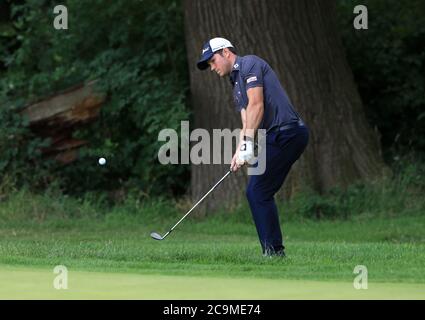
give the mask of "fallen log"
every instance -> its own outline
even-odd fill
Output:
[[[78,155],[78,148],[88,143],[86,141],[73,138],[72,134],[75,130],[91,123],[97,119],[101,108],[106,99],[106,95],[99,93],[95,91],[95,81],[89,83],[76,86],[55,94],[36,103],[29,105],[22,110],[20,113],[28,119],[30,129],[38,136],[51,139],[51,143],[49,147],[42,150],[43,154],[49,157],[53,157],[58,161],[64,164],[68,164],[76,160]]]

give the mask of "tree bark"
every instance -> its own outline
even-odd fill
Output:
[[[197,70],[196,63],[203,45],[208,39],[219,36],[229,39],[235,47],[239,55],[255,54],[266,60],[276,72],[296,109],[311,130],[310,141],[304,154],[291,170],[279,197],[290,196],[306,184],[321,193],[335,186],[344,187],[358,180],[373,179],[386,170],[382,159],[378,133],[371,128],[366,119],[361,100],[340,39],[335,21],[336,11],[334,0],[235,0],[230,2],[223,0],[208,1],[184,0],[186,45],[190,71],[190,84],[194,114],[194,124],[192,128],[240,128],[240,115],[234,111],[231,88],[228,79],[220,79],[214,74]],[[246,174],[240,173],[223,184],[208,202],[208,208],[212,210],[223,204],[232,205],[237,204],[243,194],[247,179]],[[206,165],[200,166],[192,165],[192,195],[195,200],[228,169],[227,165],[220,166]]]
[[[95,82],[90,82],[85,85],[81,84],[62,92],[56,93],[50,97],[36,103],[26,106],[20,113],[28,119],[29,125],[32,131],[40,137],[51,139],[51,145],[42,150],[43,154],[49,157],[53,157],[62,164],[68,164],[76,160],[78,155],[78,148],[86,144],[86,141],[75,139],[71,136],[74,130],[94,121],[97,119],[101,108],[106,98],[105,94],[102,94],[95,91]]]

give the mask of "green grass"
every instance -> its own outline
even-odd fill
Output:
[[[0,266],[0,298],[15,299],[147,299],[178,299],[221,299],[269,299],[273,300],[292,299],[413,299],[424,298],[424,286],[420,284],[390,283],[369,283],[367,290],[354,290],[352,282],[291,280],[275,279],[184,276],[151,275],[128,273],[85,272],[68,269],[67,290],[57,290],[52,285],[55,275],[52,270],[4,266]]]
[[[240,207],[236,215],[222,214],[200,218],[195,214],[187,219],[164,241],[153,241],[149,235],[151,231],[165,233],[185,211],[185,205],[159,201],[141,204],[131,200],[120,206],[109,209],[73,199],[61,198],[53,199],[51,195],[37,196],[21,191],[0,204],[0,280],[6,289],[0,290],[0,297],[35,297],[21,292],[22,282],[15,280],[33,275],[34,280],[23,282],[32,284],[36,289],[25,292],[38,292],[45,284],[39,282],[49,277],[49,289],[54,276],[52,270],[57,265],[65,265],[83,285],[74,286],[74,291],[58,295],[58,291],[39,291],[46,298],[60,298],[93,297],[89,292],[104,292],[129,281],[154,283],[167,275],[169,283],[175,283],[171,293],[157,291],[158,297],[186,298],[190,297],[283,298],[302,296],[306,298],[324,298],[333,296],[326,290],[332,290],[334,298],[424,298],[425,286],[425,215],[410,211],[402,211],[398,214],[374,214],[366,212],[343,219],[339,218],[317,220],[288,214],[288,205],[282,205],[282,223],[287,255],[286,259],[262,257],[254,225],[246,207]],[[178,286],[185,278],[194,285],[202,280],[214,287],[214,282],[228,283],[232,290],[212,291],[208,294],[197,296],[194,292]],[[362,264],[368,268],[369,291],[363,295],[353,288],[354,267]],[[142,297],[155,287],[142,289],[130,289],[129,293],[115,291],[117,298]],[[277,288],[262,296],[254,288],[275,281]],[[109,279],[92,287],[83,280],[88,275]],[[96,297],[112,298],[113,294],[103,293]],[[304,290],[297,290],[302,285]]]
[[[389,221],[377,220],[361,224],[352,221],[338,222],[290,222],[284,225],[288,255],[286,259],[265,259],[260,252],[255,230],[252,225],[236,224],[225,225],[207,221],[201,222],[187,221],[163,242],[153,241],[149,236],[150,231],[155,229],[161,232],[170,224],[152,226],[133,220],[131,224],[120,228],[110,225],[109,219],[87,220],[80,221],[81,225],[73,221],[68,225],[62,221],[60,225],[51,223],[45,227],[1,229],[0,252],[0,264],[36,266],[53,266],[61,264],[80,270],[166,274],[273,278],[347,281],[353,278],[353,270],[356,265],[366,265],[374,281],[385,282],[416,282],[425,283],[423,268],[425,264],[425,236],[422,229],[425,219],[421,217],[394,218]]]

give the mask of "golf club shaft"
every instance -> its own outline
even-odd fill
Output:
[[[187,216],[206,198],[227,176],[233,171],[229,170],[211,189],[189,210],[171,229],[162,237],[164,238],[176,228],[185,218]]]

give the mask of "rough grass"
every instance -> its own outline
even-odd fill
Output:
[[[374,217],[366,215],[355,216],[349,219],[316,220],[308,219],[294,219],[287,221],[282,215],[282,223],[287,251],[287,258],[265,258],[261,255],[255,229],[249,217],[249,212],[239,212],[243,216],[236,219],[233,215],[221,214],[202,219],[190,217],[164,241],[153,241],[149,235],[151,231],[166,232],[181,214],[178,209],[164,202],[153,203],[135,212],[125,207],[114,208],[109,212],[97,212],[95,208],[87,204],[62,199],[62,203],[34,198],[23,192],[1,207],[0,214],[3,218],[0,227],[0,264],[51,267],[62,264],[74,269],[92,271],[126,272],[152,274],[196,275],[210,276],[272,278],[350,281],[353,277],[353,270],[356,265],[365,265],[370,273],[370,279],[379,282],[402,282],[425,283],[425,275],[422,271],[425,264],[425,215],[382,216]],[[169,216],[161,216],[159,212],[168,212]]]
[[[35,195],[24,190],[10,194],[0,202],[0,267],[51,270],[57,265],[64,265],[71,270],[82,272],[97,272],[159,277],[164,276],[213,278],[222,279],[273,279],[281,281],[312,281],[352,283],[355,277],[354,268],[359,265],[367,266],[369,283],[382,284],[395,283],[424,286],[425,282],[425,213],[422,173],[415,171],[407,176],[369,185],[355,185],[343,191],[334,190],[326,195],[319,196],[308,192],[302,193],[290,202],[279,204],[287,258],[266,258],[262,256],[255,229],[247,205],[242,205],[231,214],[223,211],[200,218],[196,211],[189,217],[164,241],[153,241],[149,235],[153,230],[163,234],[186,212],[191,203],[162,200],[142,201],[130,197],[119,206],[108,207],[91,199],[74,199],[48,192],[42,195]]]

